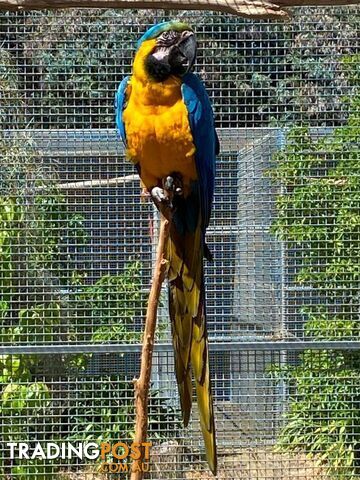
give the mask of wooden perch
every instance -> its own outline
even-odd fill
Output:
[[[88,8],[108,8],[139,9],[148,8],[153,9],[157,8],[166,9],[191,10],[211,10],[220,11],[250,18],[280,18],[284,19],[288,18],[288,13],[284,8],[297,6],[324,5],[342,5],[359,4],[360,0],[277,0],[273,1],[263,0],[155,0],[0,0],[0,10],[29,10],[52,9],[81,7]]]
[[[165,278],[167,269],[167,261],[165,258],[165,250],[170,228],[170,221],[161,216],[161,220],[155,267],[147,307],[145,328],[144,328],[140,375],[138,379],[134,380],[135,390],[135,400],[136,418],[135,437],[134,442],[141,444],[146,443],[148,424],[148,403],[151,375],[152,360],[158,307],[162,284]],[[143,462],[144,450],[141,449],[142,456],[137,460],[134,461],[132,467],[131,480],[142,480],[143,476],[141,469],[141,463]]]

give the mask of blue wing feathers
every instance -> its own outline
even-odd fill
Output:
[[[215,170],[215,157],[219,150],[219,141],[215,130],[213,113],[210,101],[204,86],[201,81],[196,75],[189,73],[183,77],[182,91],[183,99],[188,111],[190,125],[196,150],[195,154],[195,158],[200,187],[201,209],[204,233],[209,223],[214,192]]]
[[[125,108],[127,99],[126,98],[126,92],[128,84],[130,77],[126,76],[121,82],[118,88],[117,92],[115,96],[115,116],[117,129],[123,143],[126,147],[126,137],[125,126],[123,122],[122,115]]]

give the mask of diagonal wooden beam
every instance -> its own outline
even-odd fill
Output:
[[[57,9],[64,8],[107,8],[138,9],[147,8],[154,9],[156,8],[186,10],[211,10],[220,11],[250,18],[273,18],[284,19],[288,18],[289,14],[286,8],[298,6],[323,5],[341,5],[360,4],[360,0],[278,0],[274,1],[262,0],[150,0],[0,0],[0,10],[10,10],[14,11],[25,10]]]

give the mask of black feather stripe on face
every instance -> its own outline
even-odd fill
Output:
[[[150,77],[154,80],[160,82],[164,81],[170,76],[171,72],[171,67],[168,62],[168,58],[166,57],[162,59],[158,59],[153,55],[149,55],[145,61],[145,68]]]

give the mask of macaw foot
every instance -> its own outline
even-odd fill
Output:
[[[173,199],[175,195],[182,195],[183,192],[182,179],[181,175],[177,173],[173,173],[169,175],[162,180],[162,188],[158,186],[153,187],[150,191],[151,197],[153,198],[154,202],[166,218],[169,218],[174,207],[173,203]]]
[[[173,194],[164,189],[160,187],[156,186],[151,189],[150,192],[152,198],[156,206],[163,216],[169,220],[170,220],[172,215],[173,209],[173,205],[172,200]]]
[[[166,203],[171,204],[171,200],[174,195],[180,195],[183,193],[182,176],[177,173],[173,173],[169,175],[162,180],[162,184],[163,188],[156,186],[151,189],[150,193],[155,202],[160,203]]]
[[[172,174],[163,179],[163,184],[164,190],[170,192],[174,195],[182,195],[183,191],[183,185],[182,178],[181,174],[174,172]]]

